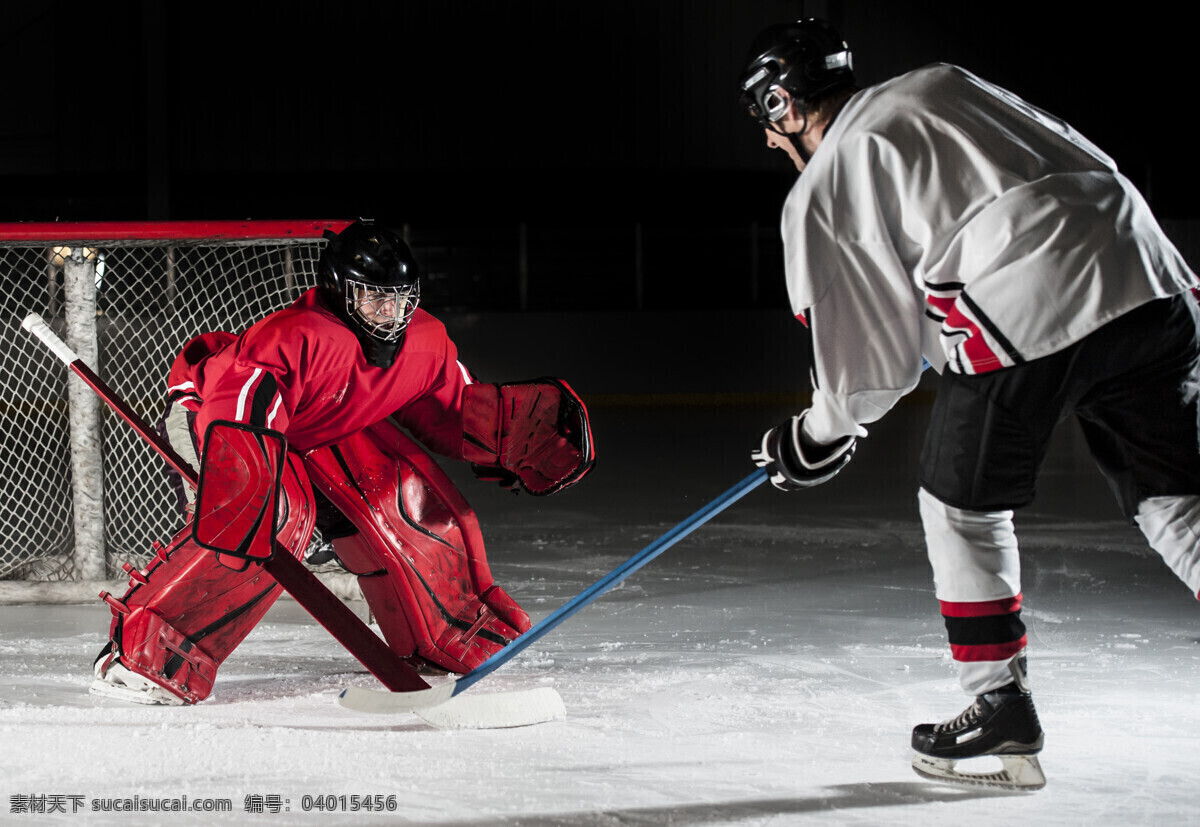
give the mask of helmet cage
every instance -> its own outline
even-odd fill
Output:
[[[786,113],[788,101],[778,94],[779,87],[778,80],[780,75],[779,64],[773,60],[759,66],[742,82],[742,97],[749,110],[750,115],[763,124],[778,122]]]
[[[415,312],[420,297],[419,282],[403,285],[381,285],[347,278],[345,282],[345,305],[347,315],[371,338],[384,342],[396,342],[402,337]]]

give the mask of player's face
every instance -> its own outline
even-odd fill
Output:
[[[392,322],[402,316],[407,306],[407,298],[399,298],[393,293],[376,292],[363,289],[356,290],[355,303],[359,313],[367,320],[375,324]]]
[[[393,326],[405,318],[409,311],[413,296],[403,291],[373,291],[365,287],[356,285],[353,290],[353,303],[356,314],[375,327],[385,327]]]

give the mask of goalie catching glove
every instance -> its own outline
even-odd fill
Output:
[[[518,485],[531,494],[540,496],[555,493],[577,482],[591,470],[596,459],[587,411],[582,401],[566,383],[558,379],[548,377],[535,380],[500,384],[470,384],[463,390],[463,458],[475,464],[475,472],[480,478],[498,480],[507,487]]]
[[[829,481],[850,461],[856,446],[855,436],[846,436],[829,445],[822,445],[812,442],[803,434],[803,423],[808,410],[765,432],[760,447],[752,452],[751,457],[756,464],[767,469],[771,483],[780,490],[790,491],[813,487]]]

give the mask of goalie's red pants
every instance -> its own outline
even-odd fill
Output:
[[[475,514],[435,461],[394,426],[384,421],[335,445],[300,455],[288,453],[282,479],[277,520],[277,552],[301,556],[312,535],[315,518],[313,484],[348,517],[360,533],[334,541],[340,558],[355,575],[390,647],[402,656],[421,658],[455,672],[469,671],[530,626],[527,614],[492,580]],[[121,599],[105,595],[114,613],[110,634],[124,664],[187,701],[195,703],[210,694],[217,669],[260,620],[282,591],[256,564],[241,573],[225,567],[192,540],[190,523],[141,572],[131,571],[130,588]]]

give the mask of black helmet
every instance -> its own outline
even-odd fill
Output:
[[[396,232],[366,220],[358,220],[338,234],[326,230],[327,244],[320,257],[318,268],[318,285],[326,305],[354,331],[369,363],[390,368],[403,341],[405,330],[414,313],[419,300],[419,284],[417,263],[409,248]]]
[[[851,52],[839,33],[822,19],[810,19],[766,27],[752,42],[739,86],[743,103],[748,107],[750,114],[766,126],[779,120],[787,112],[785,100],[771,93],[778,88],[786,90],[793,99],[800,103],[826,92],[855,83]]]

